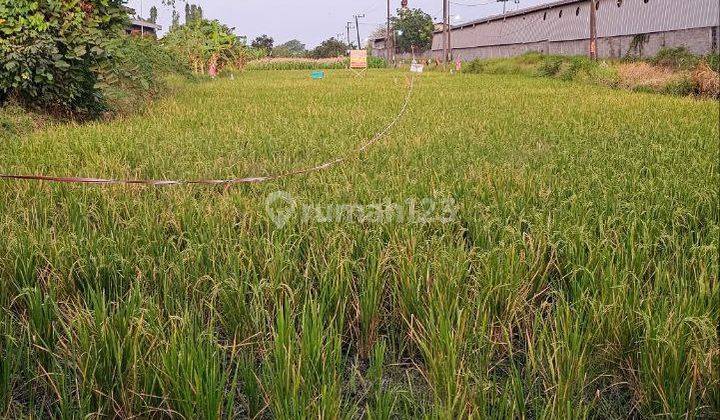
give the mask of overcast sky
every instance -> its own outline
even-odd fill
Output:
[[[346,38],[345,26],[347,21],[352,21],[355,14],[365,14],[366,18],[360,19],[360,34],[363,41],[380,25],[385,24],[387,0],[189,0],[202,7],[206,18],[218,20],[236,29],[235,33],[239,35],[247,35],[249,40],[261,34],[266,34],[274,38],[276,46],[291,39],[299,39],[310,49],[331,36]],[[451,13],[454,18],[454,24],[501,12],[503,6],[492,0],[451,0]],[[422,9],[437,21],[442,20],[442,0],[409,0],[409,7]],[[146,17],[151,6],[156,5],[159,11],[158,23],[166,30],[171,20],[171,9],[162,5],[162,0],[142,0],[142,8]],[[519,5],[514,4],[515,0],[508,0],[508,9],[513,10],[518,6],[522,8],[542,3],[548,3],[553,0],[519,0]],[[141,0],[129,0],[128,5],[140,13],[141,7]],[[392,11],[400,7],[400,0],[391,0]],[[177,0],[177,6],[183,17],[184,5],[181,0]],[[352,39],[356,39],[353,28]],[[472,5],[477,6],[464,6],[459,4]]]

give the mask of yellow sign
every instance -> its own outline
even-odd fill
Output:
[[[368,67],[367,56],[367,50],[350,50],[350,69],[365,69]]]

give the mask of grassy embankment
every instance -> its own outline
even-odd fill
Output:
[[[0,416],[83,417],[87,415],[211,417],[237,415],[285,418],[316,417],[524,417],[714,417],[720,412],[718,335],[718,110],[716,102],[630,92],[542,79],[429,73],[418,79],[408,114],[384,142],[340,168],[266,184],[222,189],[207,187],[154,188],[59,185],[3,181],[0,196]],[[324,81],[311,81],[305,72],[247,72],[235,79],[192,85],[152,105],[144,114],[104,123],[55,126],[0,142],[0,172],[113,177],[226,177],[264,174],[321,162],[365,141],[394,117],[406,91],[406,73],[370,70],[364,79],[332,70]],[[369,203],[452,196],[461,208],[452,223],[291,222],[278,229],[265,213],[265,198],[277,189],[289,192],[301,203]]]
[[[682,96],[693,95],[720,98],[720,58],[717,54],[704,57],[695,56],[681,48],[662,50],[654,57],[648,59],[608,60],[593,61],[586,57],[559,56],[530,53],[518,57],[469,61],[464,66],[462,72],[480,74],[512,74],[536,77],[544,77],[631,90],[641,92],[661,93]]]

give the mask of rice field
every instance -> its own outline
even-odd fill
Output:
[[[63,185],[33,182],[0,181],[0,417],[19,418],[394,418],[716,418],[720,413],[718,246],[720,235],[717,102],[629,92],[559,81],[509,76],[427,74],[417,77],[406,114],[383,140],[341,165],[326,170],[255,185],[158,187]],[[234,78],[184,85],[137,116],[99,123],[55,126],[0,144],[0,173],[117,178],[228,178],[267,175],[323,163],[356,148],[392,121],[408,93],[408,73],[392,70],[369,70],[362,79],[340,70],[327,72],[324,80],[311,80],[307,71],[248,71]]]

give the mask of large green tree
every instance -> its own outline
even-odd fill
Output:
[[[273,38],[265,34],[257,37],[252,41],[251,46],[252,48],[265,51],[269,54],[273,49],[274,42]]]
[[[306,46],[300,40],[294,39],[273,48],[273,56],[278,57],[301,57],[307,53]]]
[[[0,5],[0,102],[11,95],[30,106],[46,107],[83,114],[96,114],[104,109],[105,103],[98,86],[99,68],[110,59],[107,46],[121,34],[128,21],[128,17],[123,7],[123,0],[87,0],[79,1],[57,0],[1,0]]]
[[[194,22],[199,21],[203,19],[203,11],[201,7],[197,5],[189,3],[186,3],[185,8],[185,20],[186,24],[190,24]]]
[[[349,47],[346,43],[333,37],[332,37],[324,41],[312,51],[310,55],[314,58],[329,58],[341,56],[346,54]]]
[[[434,29],[434,25],[431,16],[419,9],[399,9],[397,16],[392,18],[392,24],[396,32],[396,38],[397,48],[399,52],[407,52],[420,53],[429,50],[432,46],[432,37]]]
[[[152,6],[150,10],[150,15],[148,20],[153,23],[157,23],[158,11],[158,10],[156,6]]]

